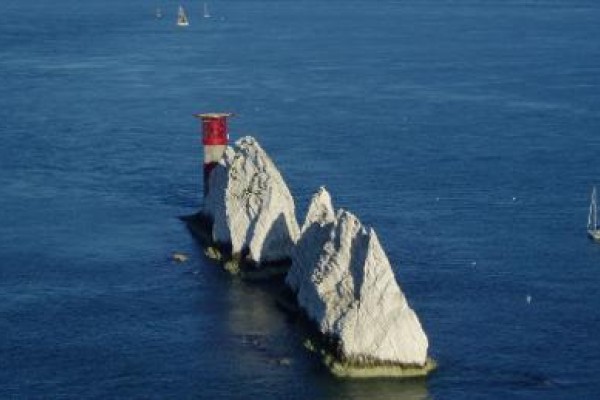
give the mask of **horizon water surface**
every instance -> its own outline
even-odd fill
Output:
[[[595,398],[600,396],[600,290],[600,246],[586,239],[585,226],[591,185],[599,184],[600,120],[600,4],[591,0],[318,1],[224,0],[209,2],[212,19],[202,19],[202,1],[185,1],[191,26],[180,30],[174,25],[177,1],[5,0],[0,15],[0,340],[0,398],[127,398],[400,399]],[[350,381],[332,378],[302,346],[302,332],[275,305],[267,287],[235,281],[210,263],[177,217],[199,210],[202,194],[200,130],[193,112],[229,111],[237,114],[230,122],[231,137],[254,134],[280,169],[296,199],[298,221],[303,220],[309,198],[320,185],[327,185],[336,207],[346,207],[378,232],[402,288],[429,336],[431,354],[439,363],[439,370],[427,379]],[[170,260],[173,250],[191,255],[182,266]],[[161,7],[165,18],[155,19],[155,7]]]

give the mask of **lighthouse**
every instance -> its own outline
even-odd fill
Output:
[[[208,181],[211,171],[217,164],[223,155],[228,144],[227,119],[233,114],[227,113],[208,113],[204,114],[195,114],[194,117],[201,119],[202,125],[202,141],[204,149],[203,179],[204,187],[204,196],[206,196],[209,190]]]

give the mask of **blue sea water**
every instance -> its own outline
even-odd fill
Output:
[[[584,236],[590,186],[600,183],[600,4],[592,0],[476,0],[330,1],[220,0],[208,3],[213,18],[202,19],[202,1],[185,1],[191,25],[185,29],[175,27],[176,1],[149,1],[3,0],[0,15],[0,398],[455,399],[585,399],[600,398],[600,247]],[[429,335],[431,352],[440,369],[428,379],[349,381],[332,378],[302,346],[302,333],[275,305],[267,287],[235,281],[208,262],[177,216],[197,211],[202,201],[201,152],[197,121],[190,115],[199,112],[232,111],[231,136],[255,135],[280,168],[296,198],[298,219],[302,220],[311,194],[322,184],[330,188],[336,207],[347,207],[378,232],[405,293]],[[172,251],[188,252],[190,260],[181,266],[170,261]],[[155,7],[163,9],[164,19],[155,19]]]

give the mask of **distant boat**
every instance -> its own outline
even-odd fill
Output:
[[[189,22],[184,10],[182,6],[180,5],[178,10],[177,25],[180,26],[188,26],[189,24]]]
[[[592,191],[588,219],[588,224],[587,228],[588,236],[592,239],[596,241],[600,241],[600,230],[598,229],[597,208],[597,202],[596,187],[594,186]]]
[[[206,18],[210,18],[211,16],[208,10],[208,7],[206,1],[204,4],[204,8],[203,17]]]
[[[157,19],[161,19],[162,17],[162,12],[160,8],[157,8],[156,11],[156,17]]]

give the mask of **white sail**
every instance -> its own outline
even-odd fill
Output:
[[[184,8],[180,5],[179,7],[177,21],[177,25],[180,26],[188,26],[189,24],[189,22],[184,10]]]
[[[597,230],[597,202],[596,187],[593,187],[591,198],[590,208],[590,212],[588,220],[588,229],[595,231]]]
[[[588,218],[588,228],[587,226],[588,235],[593,239],[600,242],[600,230],[598,230],[597,213],[597,202],[596,187],[593,187],[590,204]]]

